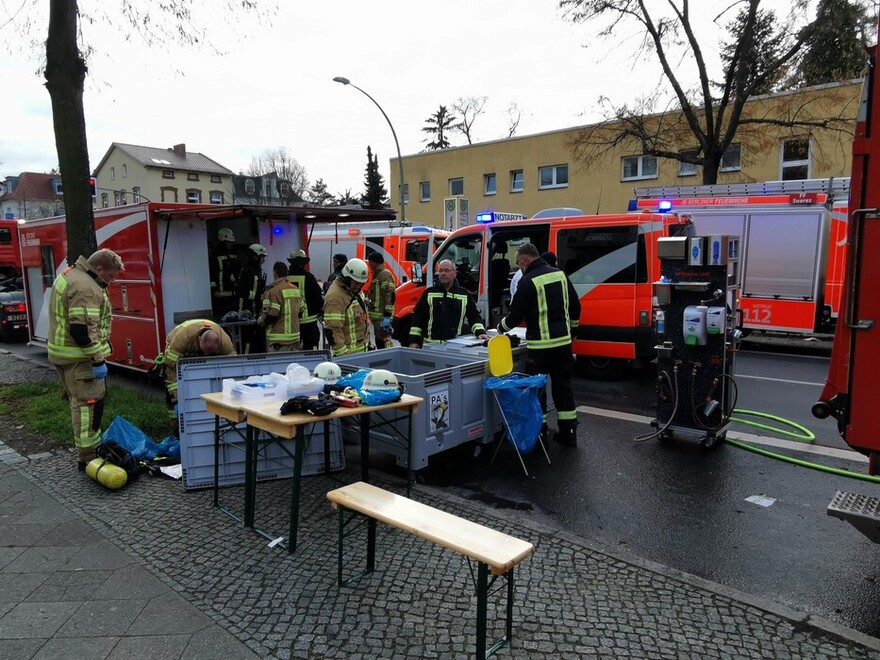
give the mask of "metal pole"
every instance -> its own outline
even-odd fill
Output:
[[[367,92],[355,85],[351,83],[349,79],[339,76],[333,78],[333,80],[344,85],[348,85],[356,89],[369,98],[380,111],[388,124],[391,130],[394,139],[398,157],[399,171],[400,183],[399,181],[400,197],[400,223],[404,225],[406,221],[405,208],[405,189],[404,168],[398,140],[395,130],[388,116],[377,101]]]

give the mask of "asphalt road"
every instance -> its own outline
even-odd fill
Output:
[[[581,407],[578,449],[550,446],[550,466],[537,451],[525,458],[531,475],[525,477],[510,447],[503,447],[493,465],[487,461],[493,452],[484,450],[477,460],[470,451],[453,451],[438,455],[421,477],[433,485],[449,487],[462,496],[494,506],[514,509],[555,527],[584,537],[597,547],[636,555],[734,588],[828,618],[868,634],[880,637],[880,608],[875,607],[880,593],[879,548],[849,525],[826,515],[825,508],[837,489],[877,495],[878,485],[790,465],[724,444],[704,451],[693,438],[676,438],[669,443],[634,440],[652,429],[656,371],[651,367],[617,382],[575,380],[576,400]],[[738,408],[769,412],[805,425],[817,435],[812,447],[792,442],[783,448],[763,447],[791,456],[864,474],[868,464],[838,437],[834,420],[814,420],[809,410],[821,390],[829,359],[824,356],[742,351],[737,358]],[[730,435],[744,433],[757,443],[768,442],[774,434],[735,424]],[[39,360],[44,354],[40,349],[9,343],[6,349]],[[142,378],[110,374],[135,386],[145,387]],[[375,455],[379,467],[394,470],[393,461]],[[746,500],[752,496],[764,496],[766,507]]]

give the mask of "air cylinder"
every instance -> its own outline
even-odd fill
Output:
[[[123,487],[127,482],[127,474],[124,469],[105,460],[100,458],[95,458],[87,464],[85,472],[91,478],[107,488],[113,490],[117,490]]]

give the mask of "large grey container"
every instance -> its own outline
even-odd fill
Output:
[[[469,441],[489,442],[493,435],[493,408],[483,388],[486,364],[484,360],[462,353],[420,350],[399,347],[339,357],[337,361],[345,375],[361,369],[384,369],[394,373],[408,394],[424,398],[413,417],[411,469],[418,470],[427,466],[429,457]],[[391,434],[379,429],[372,429],[370,440],[371,448],[395,455],[398,465],[406,466],[406,451]],[[394,423],[397,432],[405,435],[407,431],[406,419]],[[356,437],[356,429],[346,425],[346,434]]]
[[[311,370],[319,363],[330,359],[327,351],[303,351],[299,352],[187,358],[178,363],[178,405],[184,489],[211,488],[214,482],[214,415],[207,412],[201,394],[222,391],[222,380],[228,378],[239,380],[255,375],[265,375],[271,372],[284,373],[290,363],[296,363]],[[222,486],[238,485],[244,483],[244,440],[245,424],[240,424],[240,435],[233,431],[225,432],[220,448],[218,484]],[[257,480],[265,480],[292,477],[294,440],[287,440],[279,444],[269,443],[261,447],[257,463]],[[303,475],[319,474],[325,470],[323,424],[314,424],[306,429],[307,444],[303,456]],[[331,425],[330,438],[330,470],[339,470],[345,467],[341,432],[337,425]],[[284,400],[278,400],[279,409]],[[285,446],[291,455],[284,451]]]

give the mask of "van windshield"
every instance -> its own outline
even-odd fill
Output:
[[[470,292],[476,293],[479,285],[483,248],[483,236],[478,234],[458,236],[454,241],[449,242],[443,250],[436,253],[433,262],[435,266],[442,260],[451,260],[456,268],[458,284]]]

